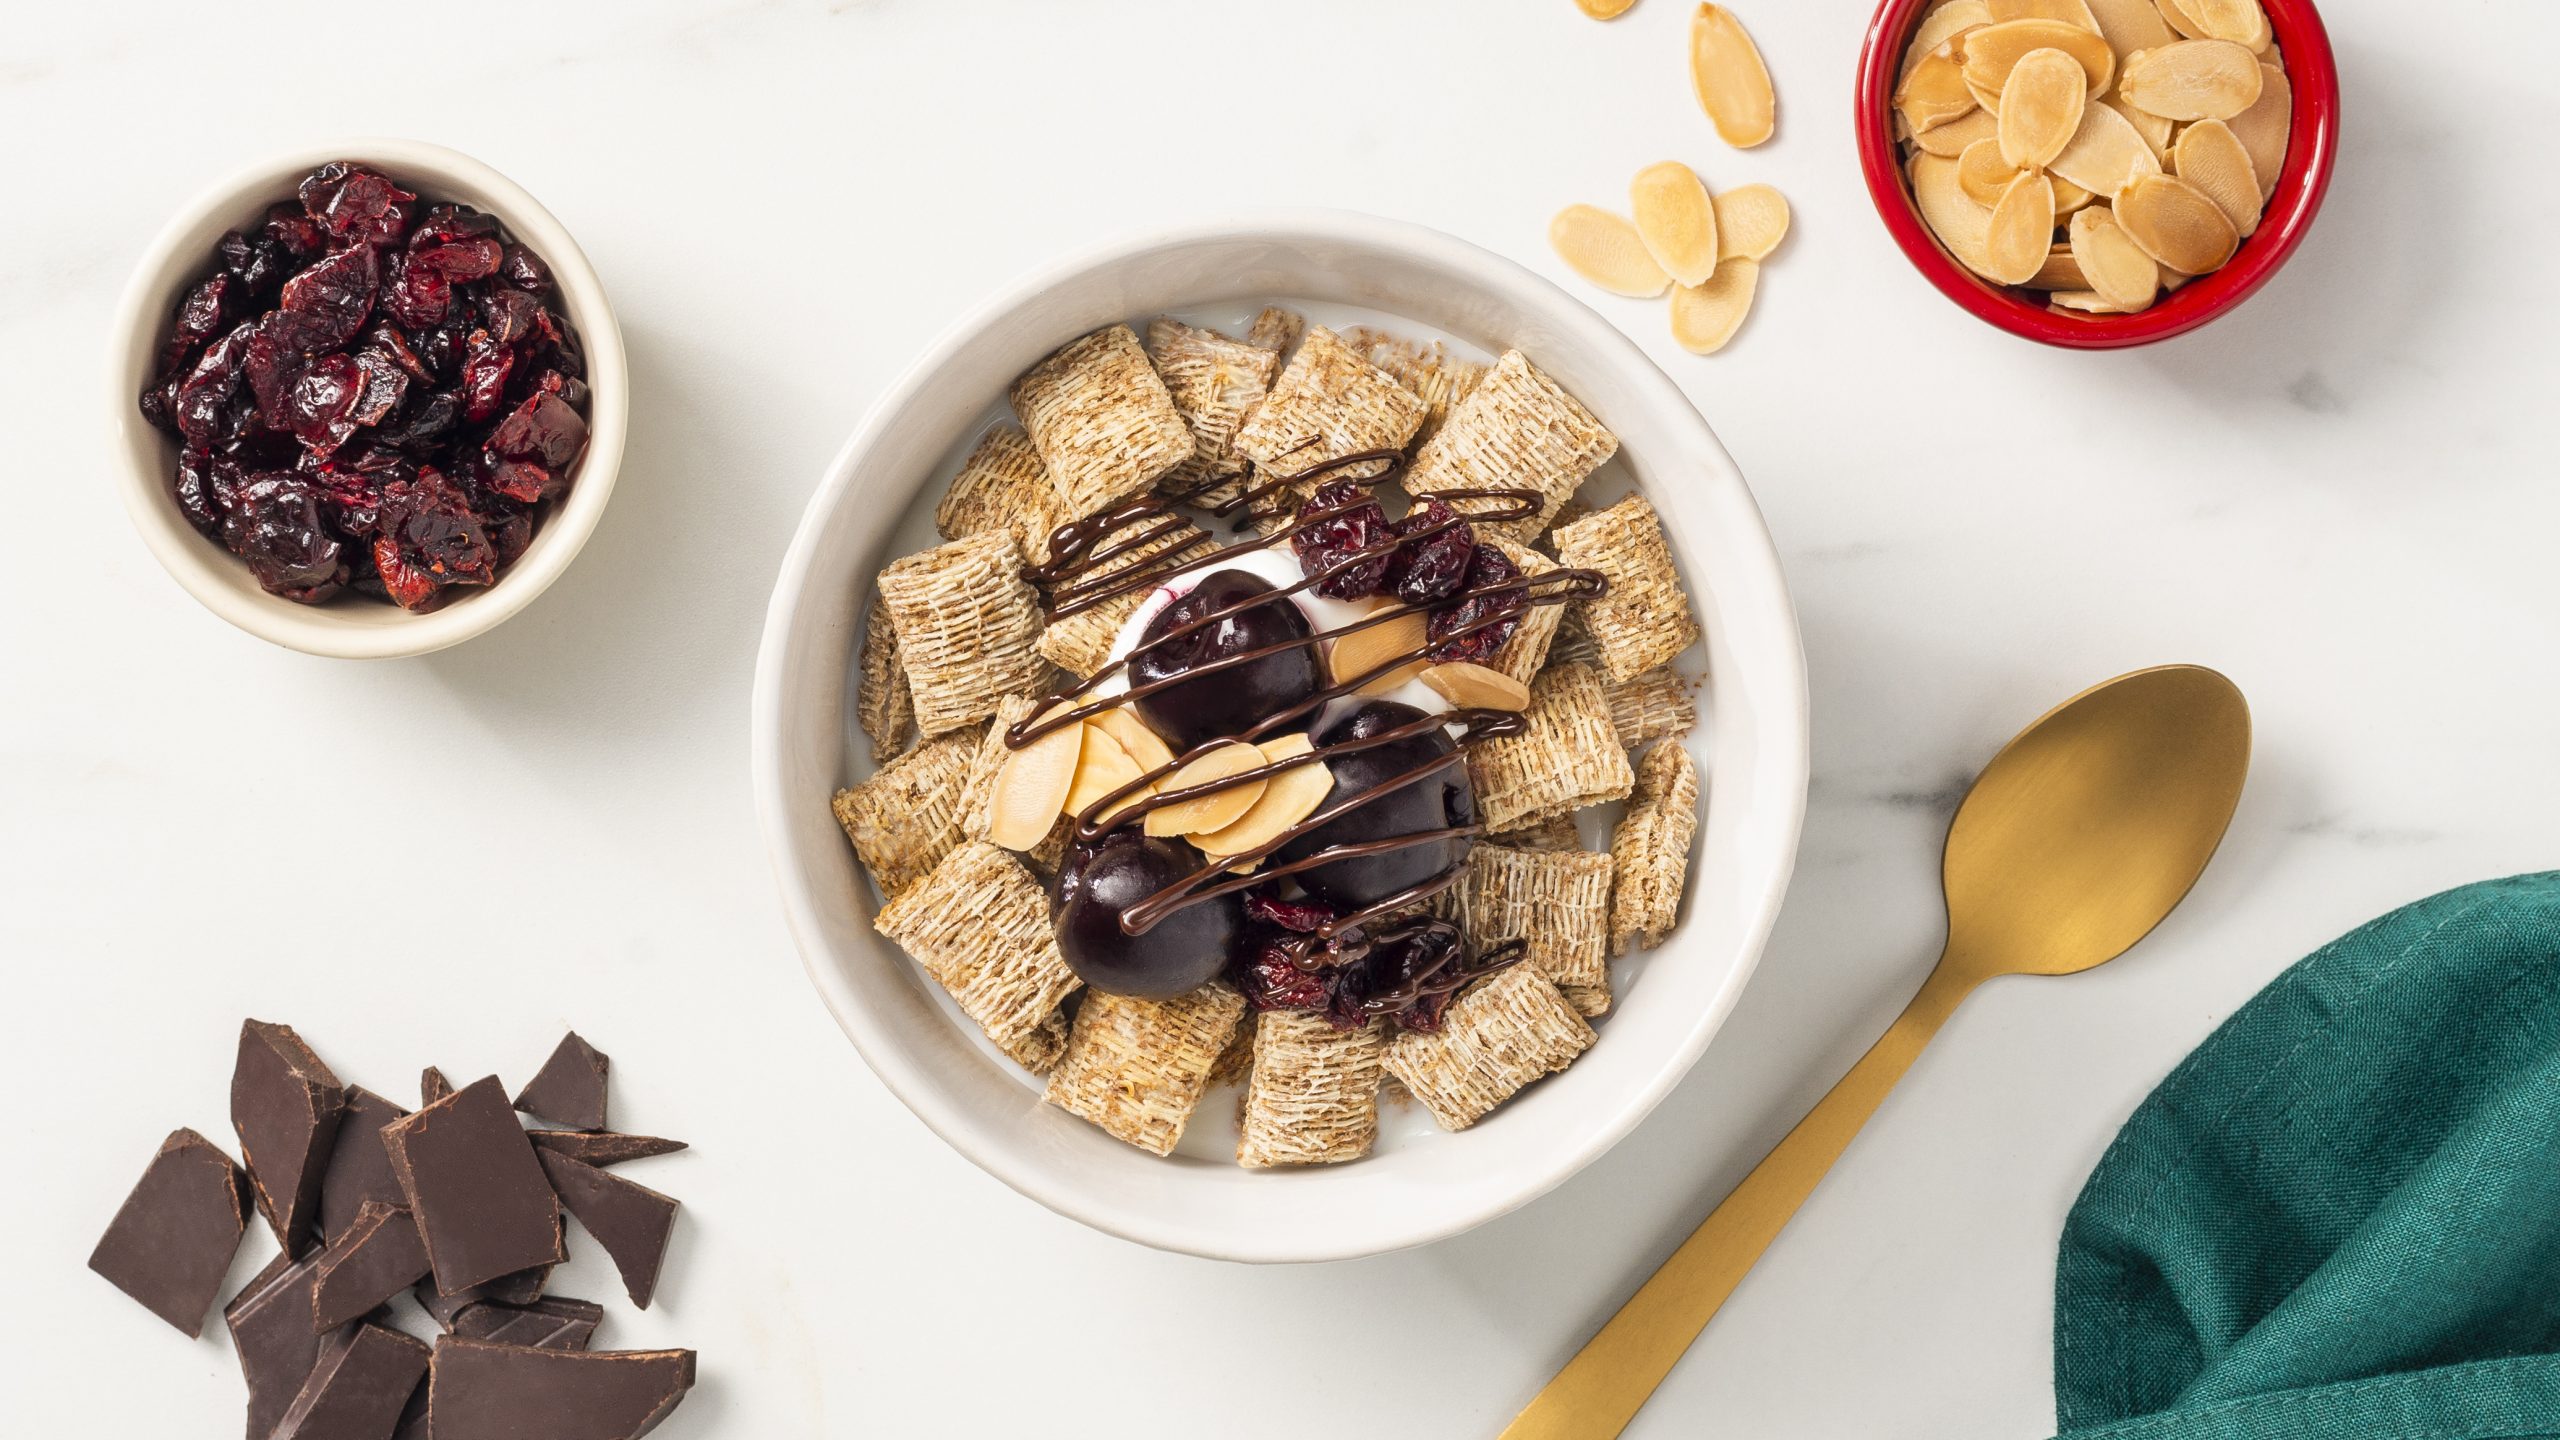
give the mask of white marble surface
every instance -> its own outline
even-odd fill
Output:
[[[687,1201],[659,1307],[635,1316],[589,1254],[576,1282],[613,1305],[606,1341],[698,1346],[705,1381],[663,1436],[1488,1436],[1878,1031],[1935,954],[1935,843],[1962,778],[2020,722],[2089,680],[2164,659],[2223,667],[2256,703],[2259,769],[2224,852],[2184,910],[2127,961],[2082,979],[1994,986],[1960,1016],[1630,1433],[1807,1437],[2042,1436],[2047,1425],[2050,1255],[2063,1211],[2119,1121],[2178,1057],[2291,958],[2402,899],[2554,861],[2560,510],[2546,433],[2555,390],[2544,84],[2560,11],[2516,0],[2437,7],[2331,0],[2349,110],[2331,205],[2292,267],[2242,313],[2190,340],[2114,357],[2042,352],[1969,321],[1911,274],[1868,209],[1850,150],[1847,89],[1865,4],[1746,3],[1783,94],[1779,140],[1737,155],[1696,114],[1679,58],[1687,6],[1652,0],[1605,28],[1558,0],[1054,3],[201,5],[18,8],[0,59],[0,413],[12,511],[0,534],[0,947],[10,974],[0,1367],[13,1434],[227,1434],[238,1385],[223,1340],[187,1343],[81,1270],[82,1257],[165,1128],[221,1135],[233,1027],[244,1013],[296,1022],[351,1079],[404,1096],[420,1064],[521,1077],[569,1023],[615,1054],[619,1117],[697,1147],[630,1173]],[[1669,154],[1723,186],[1767,179],[1794,197],[1798,224],[1736,346],[1710,362],[1677,353],[1655,306],[1600,300],[1689,387],[1755,483],[1792,572],[1814,672],[1817,772],[1799,879],[1759,979],[1691,1080],[1615,1153],[1528,1210],[1425,1251],[1334,1267],[1253,1271],[1147,1252],[1057,1220],[948,1153],[879,1087],[821,1012],[776,918],[746,799],[746,681],[768,581],[806,493],[868,400],[952,315],[1010,274],[1110,232],[1259,203],[1345,204],[1439,225],[1547,270],[1544,217]],[[595,542],[559,586],[501,632],[428,660],[369,665],[308,660],[237,635],[189,602],[129,534],[103,473],[101,330],[130,261],[180,198],[255,153],[365,130],[409,133],[469,149],[530,186],[580,236],[619,302],[637,387],[629,467]]]

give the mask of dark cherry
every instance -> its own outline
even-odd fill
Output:
[[[1136,688],[1177,677],[1217,660],[1287,642],[1308,640],[1312,632],[1301,610],[1260,578],[1238,569],[1210,571],[1189,593],[1163,609],[1146,626],[1141,640],[1154,641],[1215,612],[1267,595],[1273,597],[1168,642],[1132,652],[1128,674]],[[1274,654],[1173,684],[1136,702],[1141,717],[1179,753],[1214,738],[1235,736],[1309,698],[1323,685],[1320,664],[1311,644],[1294,644]]]
[[[1373,798],[1285,845],[1276,856],[1284,864],[1304,860],[1334,846],[1365,844],[1475,823],[1474,795],[1465,764],[1458,761],[1402,788]],[[1472,848],[1472,836],[1455,836],[1337,860],[1295,874],[1308,894],[1345,912],[1361,909],[1442,875],[1461,863]],[[1328,809],[1438,758],[1455,754],[1456,745],[1443,728],[1435,727],[1407,738],[1327,758],[1335,787],[1323,805]],[[1402,703],[1372,699],[1318,729],[1312,739],[1319,750],[1384,733],[1424,718],[1423,712]]]
[[[1063,958],[1088,985],[1103,992],[1161,1000],[1185,994],[1220,976],[1243,927],[1241,905],[1233,894],[1182,907],[1142,934],[1128,935],[1121,922],[1127,909],[1183,881],[1200,867],[1203,857],[1186,843],[1119,829],[1092,843],[1073,846],[1062,867],[1052,905]]]

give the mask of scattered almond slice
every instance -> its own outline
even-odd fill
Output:
[[[2074,25],[2103,36],[2102,29],[2085,0],[1986,0],[1992,22],[2026,19],[2050,20]]]
[[[1036,737],[1023,747],[1010,751],[998,772],[989,802],[989,840],[998,845],[1021,853],[1033,850],[1045,839],[1065,809],[1078,766],[1085,725],[1070,724]],[[1054,705],[1043,712],[1043,718],[1058,711]]]
[[[1902,73],[1906,74],[1920,58],[1959,37],[1964,31],[1992,23],[1993,16],[1984,0],[1952,0],[1924,16],[1907,43]]]
[[[2182,41],[2136,55],[2127,61],[2119,93],[2128,104],[2173,121],[2232,118],[2254,105],[2263,89],[2262,66],[2252,51],[2228,40],[2209,39]]]
[[[2098,198],[2093,193],[2058,176],[2048,176],[2053,180],[2056,199],[2056,211],[2058,220],[2095,202]]]
[[[1429,644],[1428,623],[1425,613],[1380,601],[1369,606],[1369,615],[1392,608],[1403,610],[1392,618],[1339,636],[1326,643],[1329,672],[1335,684],[1349,684],[1400,655],[1418,655]],[[1363,694],[1392,688],[1415,676],[1429,662],[1416,658],[1358,686]]]
[[[1998,103],[2000,156],[2015,169],[2040,169],[2050,164],[2075,134],[2089,95],[2088,77],[2078,61],[2061,50],[2047,48],[2030,52],[2012,67]]]
[[[1577,5],[1585,15],[1598,20],[1610,20],[1622,15],[1633,6],[1636,0],[1576,0]]]
[[[1297,766],[1267,777],[1260,797],[1241,817],[1220,830],[1192,835],[1193,843],[1209,856],[1231,856],[1249,853],[1272,843],[1317,810],[1332,790],[1334,782],[1328,766],[1320,762]],[[1263,764],[1276,764],[1311,753],[1312,745],[1307,734],[1293,733],[1261,742],[1259,748]]]
[[[1724,141],[1738,148],[1750,148],[1767,141],[1774,132],[1775,100],[1769,73],[1752,38],[1729,10],[1719,4],[1701,3],[1692,21],[1690,55],[1693,85],[1701,105]]]
[[[2249,153],[2227,124],[2213,119],[2188,125],[2180,135],[2173,153],[2173,174],[2204,192],[2227,216],[2243,239],[2255,232],[2264,204]]]
[[[1985,85],[1968,73],[1964,78],[1968,95],[1980,110],[1993,116],[1996,121],[2001,98],[1998,90]]]
[[[2178,38],[2153,0],[2087,0],[2100,31],[2117,55],[2119,64],[2133,53],[2171,43]]]
[[[2237,229],[2209,195],[2188,182],[2166,174],[2139,176],[2116,197],[2114,211],[2117,222],[2142,250],[2167,269],[2189,275],[2205,274],[2228,262],[2240,239]]]
[[[1990,211],[1966,195],[1957,176],[1957,160],[1925,154],[1912,157],[1909,172],[1915,204],[1933,234],[1958,262],[1978,274],[1985,273]]]
[[[2050,181],[2041,171],[2029,171],[2014,179],[1991,212],[1985,250],[1987,263],[1986,277],[2004,284],[2022,285],[2040,271],[2049,252],[2055,223],[2053,190]]]
[[[1174,757],[1165,741],[1143,722],[1133,710],[1123,706],[1103,711],[1087,718],[1086,723],[1109,734],[1139,767],[1141,771],[1150,773],[1171,765]]]
[[[1950,49],[1943,47],[1918,61],[1903,78],[1893,100],[1897,111],[1916,136],[1959,121],[1978,109],[1978,101],[1966,81],[1963,66]]]
[[[1738,257],[1721,262],[1705,285],[1675,287],[1670,302],[1671,331],[1676,342],[1693,354],[1711,354],[1722,348],[1738,330],[1748,315],[1755,294],[1759,270],[1758,261]]]
[[[1625,218],[1591,205],[1576,204],[1559,211],[1549,224],[1550,243],[1560,258],[1582,278],[1612,293],[1637,298],[1660,296],[1672,281],[1651,256],[1635,226]]]
[[[1456,707],[1525,711],[1530,703],[1530,690],[1523,683],[1499,671],[1468,662],[1452,662],[1435,665],[1421,675],[1422,682]]]
[[[2078,131],[2047,168],[2050,172],[2096,194],[2112,198],[2136,175],[2160,173],[2157,157],[2129,120],[2112,106],[2103,104],[2085,106]]]
[[[2208,37],[2238,44],[2254,52],[2266,49],[2272,41],[2270,22],[2259,0],[2183,0],[2183,9]]]
[[[2156,0],[2156,8],[2169,26],[2178,36],[2188,39],[2211,38],[2204,30],[2200,21],[2188,8],[2184,0]]]
[[[2165,161],[2170,147],[2174,141],[2176,128],[2174,122],[2132,106],[2114,95],[2099,101],[2125,118],[2150,149],[2155,160]]]
[[[2055,309],[2093,314],[2110,315],[2132,313],[2093,291],[2057,291],[2048,298]]]
[[[1976,107],[1955,119],[1913,136],[1912,143],[1924,152],[1946,158],[1955,158],[1977,140],[1996,138],[1997,115]]]
[[[1701,284],[1713,273],[1719,256],[1718,215],[1705,184],[1689,166],[1676,161],[1663,161],[1640,170],[1631,183],[1632,220],[1647,251],[1676,284]]]
[[[2136,311],[2148,307],[2157,296],[2160,280],[2159,265],[2122,230],[2110,208],[2100,206],[2074,214],[2069,228],[2071,253],[2088,289],[2098,292],[2119,311]]]
[[[2292,95],[2288,77],[2278,65],[2261,63],[2262,88],[2259,98],[2251,107],[2226,122],[2248,153],[2262,194],[2271,195],[2282,168],[2290,138]]]
[[[1261,798],[1267,782],[1260,778],[1234,783],[1195,797],[1167,804],[1146,814],[1142,826],[1149,836],[1172,837],[1221,830],[1243,817]],[[1161,781],[1156,792],[1161,795],[1232,779],[1267,764],[1262,751],[1253,743],[1224,740],[1193,757]]]
[[[1737,257],[1763,261],[1785,239],[1791,224],[1791,209],[1783,194],[1767,184],[1752,184],[1714,195],[1720,261]]]
[[[2116,58],[2105,39],[2094,30],[2055,20],[2028,19],[1999,22],[1966,34],[1962,69],[1969,83],[1995,96],[2001,93],[2011,71],[2028,53],[2047,48],[2062,50],[2080,64],[2087,76],[2089,94],[2103,94],[2115,76]]]
[[[1138,780],[1143,772],[1133,758],[1106,731],[1086,724],[1072,785],[1065,801],[1065,812],[1079,816],[1105,797]],[[1134,794],[1113,808],[1112,814],[1145,797],[1143,792]]]
[[[2002,156],[1999,141],[1994,139],[1976,142],[1958,157],[1958,181],[1967,196],[1987,208],[1995,206],[2013,181],[2023,173],[2022,168],[2012,164]]]
[[[2035,275],[2025,282],[2027,288],[2049,291],[2074,291],[2090,289],[2089,283],[2067,245],[2057,243],[2051,247],[2043,264]]]

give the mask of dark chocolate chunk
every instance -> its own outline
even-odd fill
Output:
[[[451,1295],[439,1294],[430,1278],[419,1283],[412,1293],[441,1329],[452,1330],[463,1311],[482,1303],[529,1304],[539,1299],[553,1267],[544,1265],[500,1277],[484,1284],[468,1287]]]
[[[433,1440],[515,1440],[534,1435],[546,1440],[632,1440],[649,1432],[672,1412],[695,1381],[695,1354],[688,1350],[600,1352],[548,1350],[448,1335],[435,1347],[428,1380]]]
[[[248,1389],[246,1440],[268,1440],[318,1361],[325,1339],[313,1331],[314,1291],[324,1250],[298,1259],[280,1254],[225,1306],[224,1315]]]
[[[572,1032],[565,1036],[546,1062],[515,1098],[514,1108],[574,1130],[602,1130],[607,1124],[607,1079],[611,1059]]]
[[[605,1167],[629,1160],[669,1153],[688,1148],[685,1142],[640,1135],[562,1130],[534,1130],[527,1133],[537,1148],[566,1156],[592,1166]]]
[[[251,1019],[243,1022],[231,1091],[231,1114],[259,1208],[286,1253],[298,1256],[311,1246],[322,1181],[339,1121],[344,1092],[334,1075],[290,1027]]]
[[[542,1349],[585,1350],[603,1316],[602,1307],[592,1302],[565,1297],[544,1296],[524,1305],[491,1302],[473,1305],[458,1315],[451,1331],[462,1336]]]
[[[530,1268],[564,1260],[558,1201],[496,1077],[490,1075],[386,1127],[383,1133],[391,1164],[423,1238],[437,1290],[446,1295]]]
[[[615,1261],[631,1301],[644,1310],[650,1303],[678,1207],[676,1200],[641,1185],[547,1149],[537,1154],[561,1201]]]
[[[354,1223],[322,1253],[319,1275],[314,1292],[313,1329],[322,1332],[359,1319],[429,1274],[429,1265],[419,1230],[407,1208],[369,1200]]]
[[[240,1168],[199,1132],[183,1128],[168,1135],[89,1257],[87,1266],[191,1338],[199,1336],[248,1222],[247,1188]]]
[[[356,1220],[367,1201],[399,1206],[404,1196],[390,1168],[380,1135],[382,1127],[410,1113],[401,1106],[360,1086],[347,1087],[339,1128],[323,1176],[318,1218],[324,1243],[334,1244]]]
[[[420,1086],[422,1105],[431,1105],[445,1098],[454,1092],[454,1088],[440,1068],[431,1065],[422,1070]]]
[[[331,1338],[273,1435],[273,1440],[387,1440],[430,1364],[430,1348],[408,1335],[373,1324],[363,1324]]]

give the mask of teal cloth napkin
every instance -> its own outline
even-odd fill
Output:
[[[2104,1157],[2073,1209],[2061,1240],[2056,1286],[2057,1423],[2071,1440],[2471,1440],[2560,1436],[2560,872],[2474,884],[2385,915],[2305,959],[2236,1013],[2148,1098]]]

